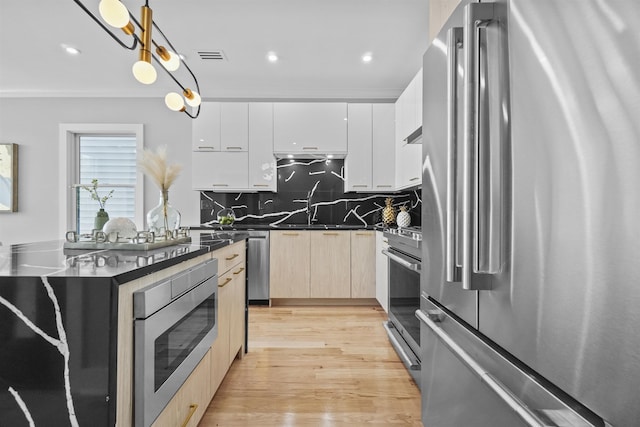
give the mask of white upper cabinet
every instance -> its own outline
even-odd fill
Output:
[[[273,154],[273,103],[249,103],[249,142],[248,177],[249,189],[252,191],[271,191],[275,192],[277,189],[277,177],[276,160]]]
[[[366,103],[361,104],[348,104],[348,146],[349,150],[345,160],[345,191],[370,191],[372,188],[372,174],[373,152],[372,139],[373,129],[372,104]]]
[[[423,87],[422,78],[422,69],[420,69],[400,96],[396,102],[396,142],[401,145],[406,144],[409,136],[422,126],[422,91]]]
[[[395,153],[394,134],[395,124],[394,120],[395,114],[394,104],[348,104],[348,142],[349,150],[345,160],[345,191],[366,192],[391,191],[395,190]]]
[[[220,108],[220,131],[221,151],[248,151],[248,140],[249,124],[248,119],[249,115],[248,110],[248,103],[244,102],[223,102]]]
[[[396,156],[395,161],[395,185],[397,190],[404,189],[417,186],[421,184],[422,176],[422,148],[420,143],[407,143],[407,138],[422,126],[422,91],[423,87],[422,78],[422,70],[421,68],[396,102],[395,109],[396,114],[395,151]]]
[[[198,118],[192,121],[192,151],[220,151],[221,144],[220,141],[220,102],[202,102]]]
[[[278,102],[274,104],[274,153],[279,154],[347,154],[347,103],[325,103],[321,102],[295,103]]]
[[[248,151],[248,103],[244,102],[203,102],[201,108],[200,114],[198,118],[192,121],[192,147],[193,151]]]
[[[394,104],[388,103],[386,104],[373,104],[372,109],[373,124],[372,141],[373,151],[372,174],[372,186],[373,191],[389,191],[395,189],[395,156],[396,148],[394,143],[395,129],[395,111]]]
[[[192,188],[195,190],[204,190],[221,192],[244,191],[248,188],[248,152],[192,152]]]

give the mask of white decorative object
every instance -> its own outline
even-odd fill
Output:
[[[400,211],[397,216],[396,221],[398,227],[402,228],[409,227],[411,222],[411,218],[410,215],[407,210],[406,206],[400,206]]]
[[[137,228],[134,222],[127,218],[121,217],[117,217],[107,221],[103,228],[103,232],[107,235],[114,232],[118,232],[118,238],[123,238],[127,239],[136,237],[137,233]]]

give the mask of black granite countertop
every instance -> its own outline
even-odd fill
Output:
[[[216,231],[269,230],[285,230],[289,229],[308,230],[325,230],[329,229],[336,230],[364,230],[362,229],[372,230],[377,229],[378,225],[366,225],[362,224],[358,225],[338,224],[314,224],[310,225],[304,224],[281,224],[277,225],[261,224],[246,224],[220,225],[214,224],[216,225],[198,225],[189,227],[190,230],[209,230]]]
[[[124,283],[218,249],[248,237],[248,233],[235,232],[222,236],[218,233],[202,235],[197,239],[193,239],[191,244],[180,244],[147,251],[125,250],[88,250],[64,249],[64,240],[47,241],[6,246],[0,246],[0,277],[38,277],[45,276],[59,278],[76,278],[80,277],[113,278],[118,285]]]

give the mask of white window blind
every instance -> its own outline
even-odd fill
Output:
[[[129,218],[135,222],[135,203],[137,166],[136,151],[136,135],[85,135],[79,134],[78,139],[79,182],[75,184],[77,197],[76,210],[76,229],[81,233],[88,233],[92,230],[96,213],[100,207],[98,202],[92,199],[90,193],[79,186],[86,185],[90,187],[92,179],[98,179],[98,194],[101,198],[114,189],[112,197],[105,202],[105,209],[110,218],[121,217]]]

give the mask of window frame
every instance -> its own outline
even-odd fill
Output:
[[[137,153],[142,152],[144,145],[143,124],[88,124],[62,123],[59,128],[60,157],[59,162],[60,167],[59,182],[59,201],[61,199],[59,215],[59,235],[64,235],[65,231],[75,230],[76,218],[76,191],[74,184],[79,183],[79,164],[78,160],[79,148],[79,135],[135,135]],[[137,171],[136,176],[134,219],[135,224],[141,229],[144,225],[144,181],[142,172]]]

